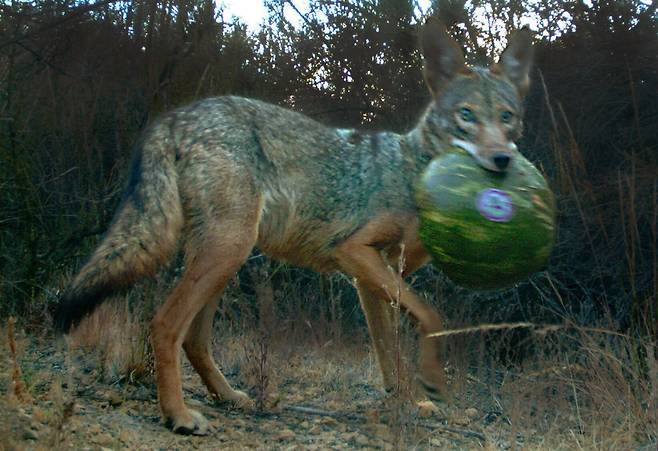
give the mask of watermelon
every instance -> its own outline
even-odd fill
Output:
[[[554,197],[543,176],[529,161],[519,154],[514,159],[507,171],[502,173],[486,170],[462,149],[453,148],[432,160],[421,175],[416,185],[415,192],[419,215],[419,236],[436,264],[455,284],[474,289],[497,289],[511,286],[545,266],[554,243],[555,213]]]

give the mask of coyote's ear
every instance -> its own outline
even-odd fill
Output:
[[[533,34],[530,29],[526,26],[516,32],[510,39],[507,47],[503,52],[498,63],[491,66],[491,72],[503,75],[514,84],[522,97],[527,93],[530,83],[529,74],[533,56],[533,48],[532,46]]]
[[[433,96],[437,96],[439,94],[441,87],[458,73],[467,73],[469,70],[465,64],[464,56],[459,46],[448,34],[444,25],[434,18],[429,18],[423,27],[421,34],[421,41],[422,51],[424,58],[424,72],[425,80]]]

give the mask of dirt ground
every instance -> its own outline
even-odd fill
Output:
[[[160,420],[153,377],[130,381],[131,376],[119,376],[105,366],[98,350],[84,349],[68,353],[62,339],[36,338],[17,333],[22,400],[12,394],[17,375],[9,352],[0,362],[0,381],[3,391],[0,400],[0,450],[48,449],[103,450],[112,449],[159,450],[214,449],[575,449],[657,449],[655,442],[610,441],[582,429],[582,418],[574,416],[572,407],[561,402],[567,395],[542,393],[539,397],[555,397],[556,401],[537,410],[538,402],[520,395],[511,400],[504,390],[493,391],[474,376],[461,377],[453,399],[441,406],[408,402],[415,390],[407,385],[406,395],[386,396],[380,391],[378,368],[366,340],[356,339],[350,345],[314,344],[278,345],[266,351],[266,359],[252,359],[233,349],[245,348],[237,338],[214,352],[228,379],[254,396],[254,388],[247,387],[241,373],[251,374],[265,400],[262,411],[243,411],[209,398],[198,376],[184,363],[184,392],[189,406],[203,413],[213,426],[213,433],[203,437],[175,435],[166,429]],[[2,344],[7,349],[6,337]]]

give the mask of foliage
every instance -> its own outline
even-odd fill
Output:
[[[501,293],[470,293],[449,285],[442,289],[444,308],[455,310],[453,300],[466,298],[473,311],[490,319],[526,318],[549,319],[567,314],[585,325],[605,321],[610,325],[658,334],[658,259],[657,254],[658,152],[658,38],[655,3],[635,1],[561,2],[550,0],[491,2],[456,0],[437,2],[425,12],[412,0],[311,0],[308,12],[297,11],[287,0],[265,0],[271,14],[259,30],[250,30],[236,18],[227,20],[212,0],[134,0],[127,2],[80,3],[67,0],[38,0],[0,5],[0,315],[19,314],[39,322],[46,307],[106,228],[119,199],[133,143],[142,127],[160,112],[205,96],[234,94],[257,97],[292,107],[329,124],[406,131],[430,99],[423,85],[416,33],[425,13],[438,12],[465,48],[470,62],[481,63],[499,51],[508,32],[532,19],[538,35],[537,65],[527,106],[526,132],[521,149],[547,173],[559,197],[560,221],[558,244],[548,270],[515,289]],[[273,283],[294,283],[306,292],[325,293],[326,279],[301,270],[285,268],[273,278]],[[414,280],[416,286],[434,296],[438,274],[427,268]],[[354,303],[353,294],[343,301]]]

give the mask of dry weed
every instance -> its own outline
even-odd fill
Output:
[[[105,303],[79,325],[72,333],[69,342],[71,349],[81,348],[87,351],[94,351],[99,359],[99,378],[104,379],[124,379],[132,383],[138,382],[150,378],[153,373],[153,357],[149,339],[149,327],[140,311],[129,311],[127,303]]]
[[[256,409],[261,412],[265,409],[274,389],[272,377],[272,353],[271,348],[274,329],[276,325],[276,318],[274,294],[270,278],[268,276],[267,266],[261,267],[252,267],[252,278],[255,282],[256,297],[258,302],[258,313],[259,321],[254,340],[244,342],[245,361],[244,372],[247,381],[255,393]]]
[[[16,318],[12,317],[8,318],[7,335],[7,340],[9,348],[12,365],[10,388],[8,393],[10,405],[30,403],[33,401],[31,396],[27,390],[23,380],[22,371],[18,361],[18,350],[15,333]]]

